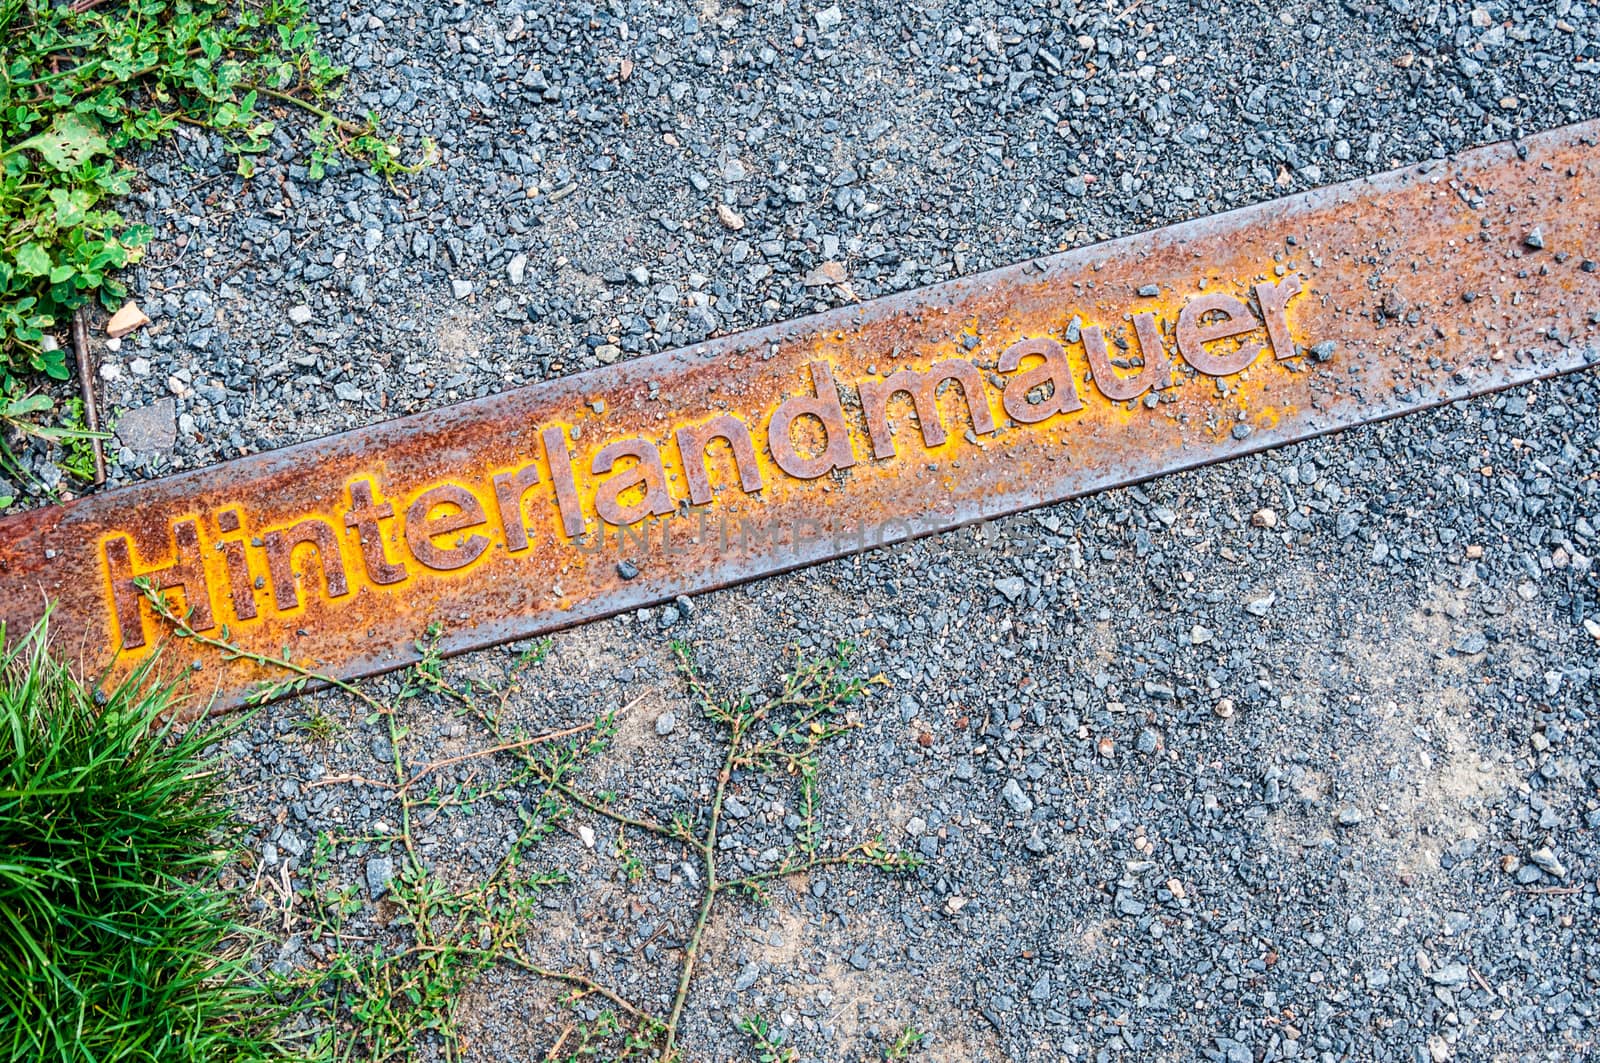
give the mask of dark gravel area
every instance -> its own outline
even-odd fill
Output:
[[[540,665],[496,649],[449,663],[447,676],[517,684],[506,711],[536,731],[626,706],[619,744],[590,770],[631,808],[662,810],[715,775],[715,745],[672,672],[669,639],[689,641],[723,689],[769,691],[787,649],[856,642],[860,671],[889,680],[822,770],[829,831],[852,837],[878,830],[929,859],[912,879],[835,872],[723,913],[685,1023],[690,1060],[749,1059],[734,1020],[760,1010],[814,1060],[874,1059],[881,1037],[910,1022],[930,1035],[925,1059],[1568,1060],[1596,1054],[1600,986],[1600,584],[1600,376],[1574,376],[561,633]],[[963,4],[421,4],[317,3],[326,45],[354,70],[349,105],[380,110],[414,153],[436,140],[440,163],[394,188],[350,170],[312,184],[292,136],[242,185],[215,143],[193,135],[153,159],[138,201],[158,237],[133,287],[156,324],[102,355],[108,399],[124,416],[116,479],[193,467],[675,345],[1600,115],[1600,5],[1554,2]],[[232,745],[263,911],[304,871],[315,833],[392,827],[392,798],[378,788],[306,782],[383,770],[387,740],[339,698],[319,696],[315,708],[348,723],[325,744],[294,727],[315,709],[308,699],[266,709]],[[547,897],[546,932],[529,947],[657,1007],[670,978],[694,885],[671,852],[644,853],[646,876],[630,884],[608,844],[585,845],[580,817],[540,852],[577,880]],[[497,969],[464,1000],[469,1059],[540,1060],[570,1014],[532,978]],[[447,811],[421,833],[427,860],[471,875],[499,858],[515,808]],[[793,833],[778,790],[740,779],[732,856],[755,864]],[[484,747],[486,736],[444,704],[407,702],[408,764]],[[364,855],[334,867],[379,921]],[[309,960],[291,914],[280,957],[284,970]],[[459,769],[462,779],[509,769],[488,757]],[[839,263],[843,283],[805,283],[823,263]]]
[[[435,141],[440,164],[392,189],[364,172],[307,182],[304,140],[287,114],[256,179],[244,184],[214,138],[181,129],[179,147],[149,160],[149,185],[135,197],[158,237],[133,290],[157,324],[103,357],[110,404],[137,409],[168,397],[176,402],[135,420],[117,452],[122,477],[202,464],[824,308],[1431,157],[1600,114],[1600,10],[1571,0],[1479,6],[1424,2],[1195,5],[1114,0],[1109,6],[897,3],[728,5],[317,3],[324,43],[353,73],[348,108],[379,111],[416,159]],[[822,262],[839,263],[844,284],[805,284]]]
[[[662,814],[714,776],[716,746],[671,672],[669,639],[695,644],[724,689],[767,691],[785,649],[856,642],[861,672],[891,681],[823,770],[829,828],[845,840],[878,830],[929,858],[914,880],[831,872],[763,907],[731,904],[707,958],[687,1030],[692,1059],[748,1059],[732,1022],[758,1009],[793,1031],[808,1060],[865,1059],[878,1036],[911,1022],[932,1035],[931,1059],[1576,1059],[1593,1051],[1600,944],[1596,937],[1600,768],[1594,587],[1597,382],[1590,374],[1015,518],[694,600],[559,634],[546,663],[524,670],[505,649],[452,661],[448,675],[519,687],[510,704],[531,731],[628,705],[618,746],[587,781],[619,792],[627,808]],[[642,951],[665,920],[670,943],[689,920],[692,884],[675,854],[645,854],[646,880],[630,886],[604,840],[590,851],[576,838],[545,848],[543,858],[578,875],[534,947],[652,1002],[666,995],[674,954]],[[265,824],[260,841],[328,829],[362,832],[390,812],[377,792],[331,786],[299,805],[284,780],[381,770],[379,731],[356,725],[330,747],[299,741],[290,728],[309,706],[277,706],[239,748],[238,775]],[[521,975],[496,973],[470,997],[476,1059],[519,1060],[553,1040],[568,1014]],[[437,828],[429,858],[472,871],[490,866],[517,825],[508,809]],[[750,811],[732,836],[743,861],[787,844],[784,809],[752,779],[732,791]],[[488,744],[444,707],[406,710],[417,735],[410,763]]]

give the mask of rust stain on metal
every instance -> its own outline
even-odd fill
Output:
[[[345,678],[373,674],[414,660],[413,642],[430,623],[441,624],[446,652],[479,647],[931,532],[1576,369],[1600,362],[1600,122],[1501,145],[670,352],[0,520],[0,615],[16,630],[55,601],[59,631],[81,640],[84,670],[118,677],[152,652],[163,633],[133,583],[154,579],[190,612],[192,626]],[[176,649],[163,662],[220,706],[237,704],[268,675],[254,665]]]

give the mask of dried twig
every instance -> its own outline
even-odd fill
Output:
[[[104,485],[106,478],[106,467],[103,440],[100,436],[100,421],[94,386],[94,368],[88,333],[86,307],[80,307],[73,316],[71,327],[71,340],[73,344],[87,430],[94,434],[91,440],[94,465],[94,482],[96,486]]]
[[[609,1001],[635,1018],[644,1019],[649,1017],[647,1013],[612,990],[583,975],[546,968],[530,961],[519,952],[503,956],[505,962],[545,979],[570,985],[582,995],[597,995]]]
[[[305,788],[351,783],[366,785],[389,790],[397,789],[396,784],[372,779],[361,775],[347,774],[343,775],[326,776],[318,779],[304,781],[301,785]]]
[[[574,1027],[568,1024],[563,1030],[560,1036],[545,1056],[546,1061],[552,1061],[557,1059],[561,1048],[573,1031]]]
[[[593,729],[593,722],[589,722],[565,729],[546,733],[521,741],[502,744],[465,754],[431,762],[409,778],[401,789],[406,789],[434,770],[480,757],[506,751],[519,749],[575,735]]]
[[[1475,967],[1468,967],[1469,970],[1474,979],[1484,991],[1492,996],[1496,995],[1492,988],[1478,971]]]

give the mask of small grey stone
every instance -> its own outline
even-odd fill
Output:
[[[1353,806],[1344,806],[1337,811],[1336,822],[1342,827],[1352,827],[1360,824],[1364,819],[1364,814],[1357,808]]]
[[[830,32],[841,24],[844,17],[839,5],[834,5],[815,13],[815,19],[819,32],[826,34]]]
[[[621,357],[622,351],[618,346],[610,344],[603,344],[595,349],[595,353],[598,360],[604,364],[610,364],[615,362]]]
[[[1032,830],[1025,841],[1025,847],[1031,854],[1042,855],[1049,852],[1049,845],[1043,838],[1039,830]]]
[[[1262,597],[1250,600],[1245,604],[1244,608],[1247,613],[1258,618],[1267,616],[1270,612],[1276,601],[1275,593],[1270,593]]]
[[[1469,975],[1467,965],[1460,963],[1451,963],[1438,968],[1428,973],[1427,977],[1433,983],[1448,987],[1460,986],[1467,982]]]
[[[1199,624],[1195,624],[1191,629],[1190,636],[1192,644],[1199,645],[1211,642],[1214,637],[1214,632],[1209,628]]]
[[[170,397],[164,397],[149,405],[128,410],[117,419],[114,434],[120,444],[139,454],[157,454],[169,452],[175,444],[177,436],[176,415],[176,401]]]
[[[1158,284],[1151,283],[1141,286],[1138,290],[1138,295],[1145,298],[1155,297],[1160,294],[1160,288]]]
[[[640,571],[637,565],[631,561],[625,559],[617,563],[616,570],[620,578],[624,580],[631,580],[635,578],[639,575]]]
[[[474,292],[473,284],[469,281],[458,279],[451,280],[452,289],[454,296],[457,300],[464,300]]]
[[[288,318],[294,325],[306,325],[312,320],[313,312],[307,304],[300,304],[290,308],[288,312]]]
[[[1542,249],[1546,246],[1541,227],[1536,226],[1528,232],[1524,239],[1524,243],[1528,248],[1536,250]]]
[[[761,974],[759,963],[751,962],[744,965],[734,982],[734,992],[743,992],[754,986]]]
[[[365,393],[356,385],[347,381],[342,381],[334,385],[335,396],[342,401],[349,402],[360,402],[363,398]]]
[[[377,900],[387,893],[394,873],[393,861],[387,856],[374,856],[367,860],[365,871],[370,896],[373,900]]]
[[[1550,847],[1540,847],[1529,854],[1529,860],[1535,865],[1550,875],[1556,878],[1566,878],[1567,870]]]
[[[508,265],[508,276],[510,283],[514,286],[520,286],[524,283],[527,261],[527,255],[519,254],[511,259]]]
[[[677,722],[675,716],[672,712],[665,712],[656,718],[655,727],[656,733],[660,736],[667,736],[673,733],[676,727]]]
[[[1023,791],[1017,780],[1013,778],[1008,780],[1002,789],[1002,796],[1011,809],[1018,814],[1027,814],[1033,809],[1034,803]]]
[[[1026,592],[1026,583],[1019,577],[1005,577],[994,581],[994,587],[1004,595],[1008,601],[1015,602]]]

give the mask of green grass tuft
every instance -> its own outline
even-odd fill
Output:
[[[49,654],[44,623],[7,647],[0,628],[0,1058],[35,1061],[178,1061],[271,1059],[281,1055],[267,1035],[277,1009],[268,993],[250,980],[230,897],[217,885],[227,813],[217,798],[219,778],[202,750],[216,735],[197,725],[182,732],[161,720],[173,703],[171,689],[147,684],[147,671],[134,675],[97,705],[92,691]]]

